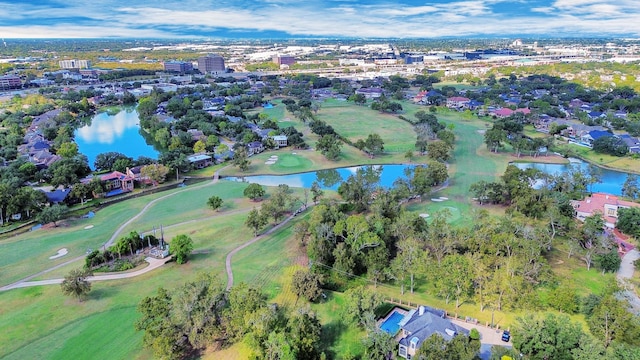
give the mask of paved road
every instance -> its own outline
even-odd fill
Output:
[[[90,282],[123,279],[135,277],[151,271],[163,265],[172,258],[170,256],[163,259],[158,259],[150,257],[145,258],[145,261],[150,265],[140,270],[130,272],[120,273],[101,275],[91,276],[87,278]],[[20,282],[11,284],[0,288],[0,291],[10,290],[11,289],[38,286],[60,284],[65,279],[51,279],[47,280],[22,282]]]
[[[631,285],[628,284],[627,280],[632,278],[635,270],[634,261],[640,258],[640,253],[637,249],[633,249],[625,254],[623,258],[619,269],[617,273],[617,278],[621,286],[624,290],[619,294],[621,298],[628,301],[631,311],[636,314],[640,314],[640,299]]]
[[[633,249],[625,254],[623,258],[619,269],[617,273],[617,278],[623,280],[632,278],[635,270],[634,261],[640,258],[640,253],[637,249]]]

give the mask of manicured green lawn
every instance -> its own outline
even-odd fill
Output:
[[[321,342],[331,355],[336,359],[341,359],[347,356],[356,357],[363,354],[364,349],[361,340],[365,335],[365,332],[350,324],[346,323],[342,314],[345,303],[345,299],[343,293],[329,291],[325,291],[327,299],[318,304],[312,304],[311,307],[315,312],[323,325],[323,331],[321,335]]]
[[[327,100],[322,104],[322,108],[318,114],[318,118],[334,128],[337,133],[347,138],[355,143],[359,139],[366,139],[369,134],[376,133],[380,135],[384,142],[385,151],[390,152],[404,152],[414,148],[416,135],[412,125],[400,119],[394,115],[380,113],[365,106],[356,105],[352,102],[332,100]]]

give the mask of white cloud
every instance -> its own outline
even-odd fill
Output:
[[[528,4],[523,0],[502,0],[434,1],[416,6],[389,2],[371,4],[353,0],[335,0],[328,2],[293,0],[271,0],[258,3],[227,0],[219,0],[212,6],[196,0],[167,0],[157,4],[145,2],[143,6],[112,0],[105,0],[98,4],[89,2],[82,4],[69,3],[56,7],[48,8],[27,3],[15,4],[0,2],[0,31],[4,37],[171,37],[191,31],[200,36],[214,35],[221,29],[232,31],[278,31],[299,35],[374,37],[420,37],[524,34],[581,34],[585,35],[612,34],[630,34],[640,37],[640,11],[637,7],[638,0],[619,0],[615,2],[608,0],[559,0],[530,9],[530,14],[493,13],[493,6],[507,9],[515,3]],[[56,19],[65,22],[49,26],[44,25]],[[79,18],[75,23],[68,19]]]

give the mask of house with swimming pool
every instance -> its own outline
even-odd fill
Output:
[[[421,344],[433,334],[438,334],[448,341],[459,335],[465,336],[469,336],[469,330],[463,328],[456,325],[448,319],[444,311],[424,306],[419,306],[418,309],[407,311],[396,307],[381,321],[380,328],[398,340],[398,355],[403,358],[410,359],[415,355]]]

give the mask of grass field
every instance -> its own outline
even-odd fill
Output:
[[[56,358],[60,354],[79,354],[76,359],[114,359],[148,357],[146,351],[142,350],[141,335],[133,331],[133,323],[136,317],[135,307],[142,297],[153,294],[159,286],[174,288],[203,271],[214,272],[224,278],[224,259],[230,250],[251,238],[251,234],[243,225],[245,212],[230,213],[211,218],[206,218],[165,229],[165,237],[169,239],[178,234],[187,234],[194,240],[195,250],[202,253],[193,255],[189,262],[182,266],[172,263],[138,278],[94,284],[88,300],[79,304],[75,301],[62,295],[58,286],[49,286],[21,289],[0,293],[0,301],[3,305],[0,311],[0,327],[8,330],[0,333],[0,359],[8,354],[10,358],[30,358],[29,354],[43,354],[38,358]],[[238,264],[233,264],[239,280],[263,285],[271,297],[275,296],[281,286],[284,269],[296,260],[289,257],[289,246],[291,230],[289,225],[275,234],[238,255]],[[118,346],[117,351],[101,353],[112,346]],[[84,351],[88,346],[92,350]],[[276,259],[273,263],[268,259]]]
[[[318,114],[318,118],[334,128],[337,133],[355,143],[359,139],[365,140],[369,134],[376,133],[380,135],[384,142],[384,147],[386,152],[405,152],[414,148],[416,135],[412,125],[394,115],[380,113],[367,107],[355,105],[351,102],[332,100],[326,100],[322,105],[322,109]]]

